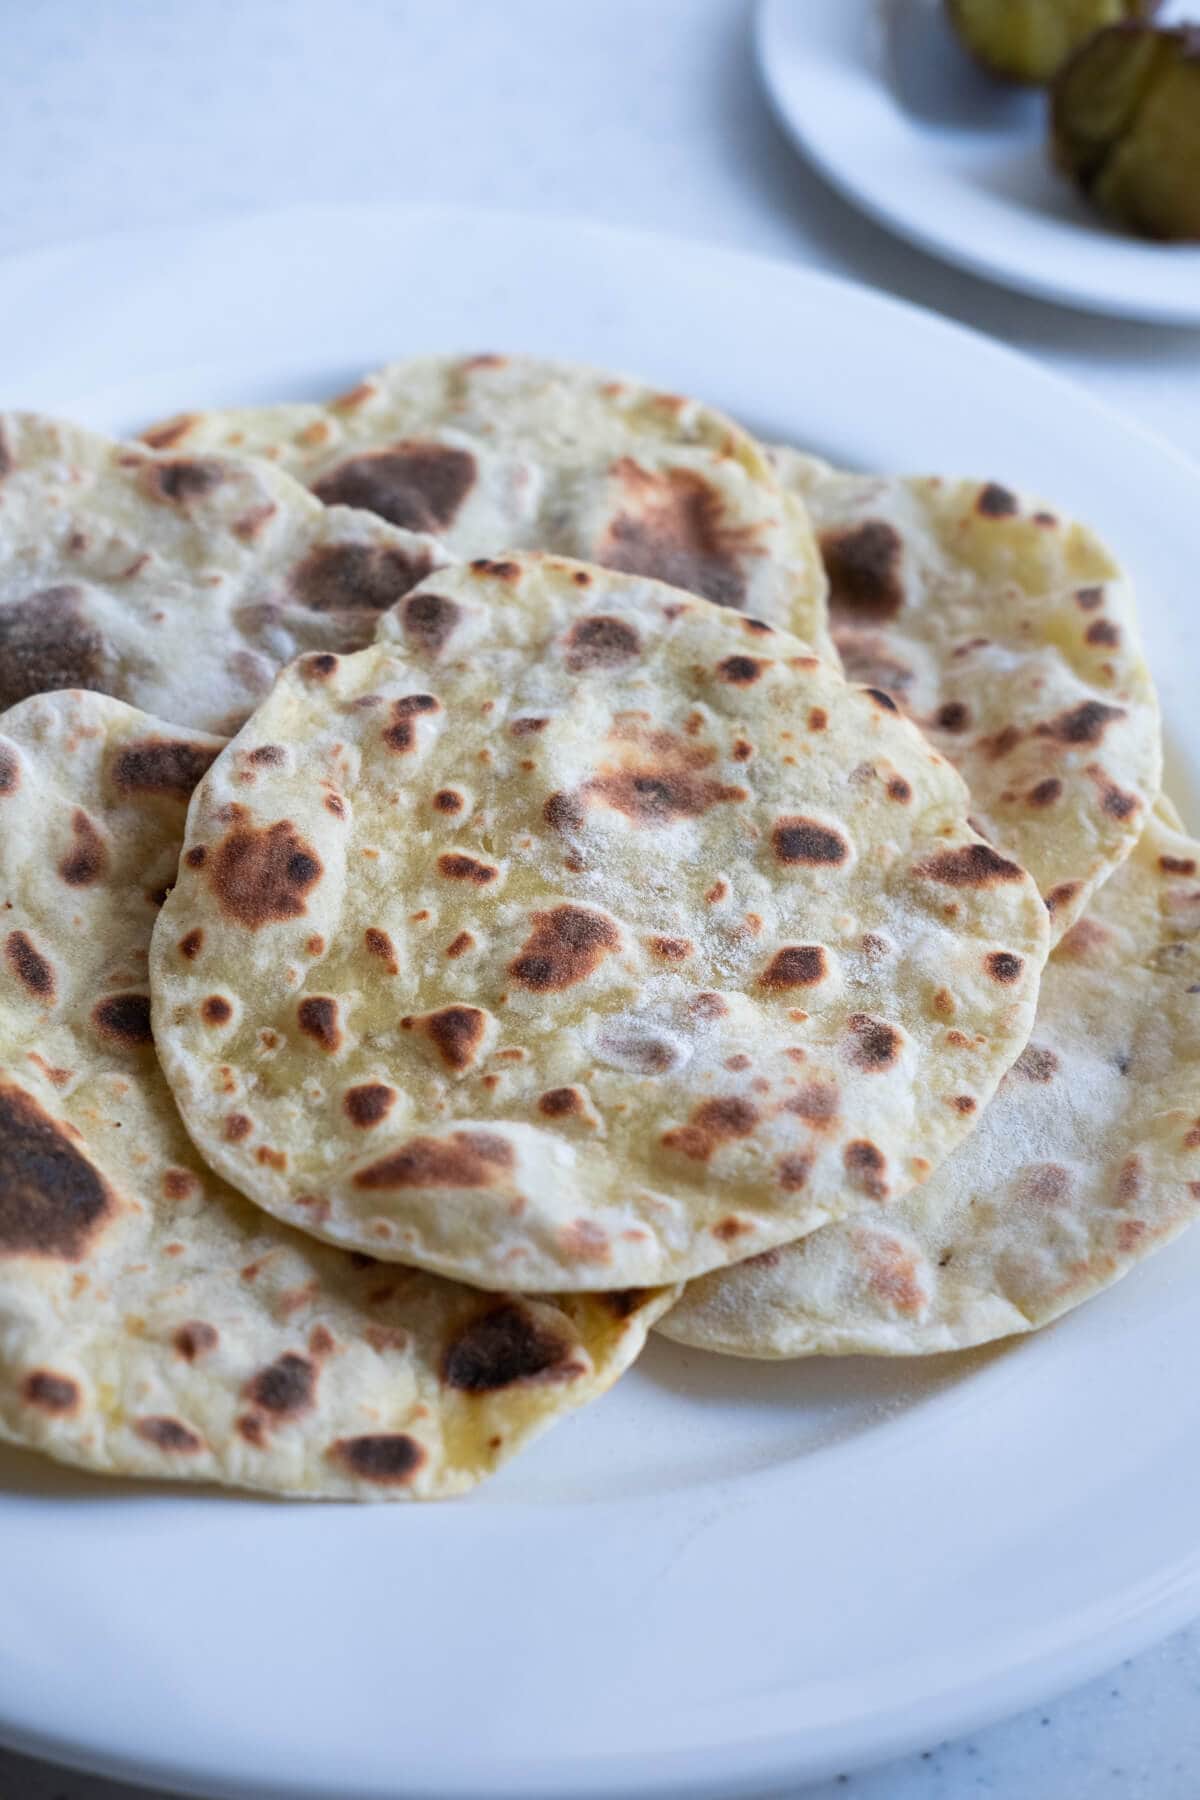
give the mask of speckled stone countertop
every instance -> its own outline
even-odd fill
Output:
[[[835,199],[794,157],[770,117],[753,75],[745,0],[339,0],[337,7],[305,0],[134,0],[11,0],[0,8],[0,255],[111,229],[186,222],[306,200],[454,201],[599,219],[725,243],[833,269],[961,319],[1043,359],[1192,453],[1200,456],[1200,333],[1108,322],[1007,295],[897,243]],[[1200,1791],[1200,1629],[1192,1628],[1072,1695],[952,1745],[808,1790],[808,1800],[1065,1800],[1193,1800]],[[134,1790],[0,1753],[0,1800],[134,1800]]]

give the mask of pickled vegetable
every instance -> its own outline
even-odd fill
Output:
[[[992,73],[1015,81],[1033,84],[1048,84],[1065,60],[1097,30],[1116,23],[1149,19],[1159,0],[945,0],[949,16],[964,44]]]
[[[1200,28],[1158,29],[1144,25],[1124,25],[1099,32],[1070,59],[1054,82],[1051,111],[1051,148],[1056,163],[1106,216],[1142,235],[1161,239],[1200,240]]]

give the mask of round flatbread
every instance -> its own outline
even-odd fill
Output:
[[[1165,808],[1149,821],[1139,845],[1056,949],[1047,966],[1032,1038],[972,1137],[885,1221],[864,1219],[822,1230],[802,1242],[691,1285],[660,1329],[682,1343],[745,1356],[774,1357],[858,1353],[903,1355],[959,1349],[1041,1326],[1109,1285],[1200,1214],[1200,846],[1179,831]]]
[[[969,830],[962,781],[887,700],[853,688],[795,639],[659,584],[547,557],[459,565],[409,595],[382,623],[388,639],[354,657],[301,657],[197,789],[178,883],[154,933],[152,973],[157,1047],[189,1131],[211,1165],[266,1208],[333,1240],[490,1286],[592,1288],[677,1280],[900,1195],[962,1139],[1028,1035],[1047,941],[1045,910],[1030,877]],[[355,1098],[366,1087],[379,1099],[365,1119]]]
[[[371,641],[380,613],[447,557],[433,538],[394,528],[367,513],[321,506],[298,484],[276,469],[229,456],[156,455],[35,414],[0,414],[0,709],[39,692],[74,687],[103,691],[188,727],[226,733],[236,729],[271,685],[278,667],[302,650],[351,650]]]
[[[150,934],[163,886],[174,878],[190,787],[220,747],[96,694],[62,693],[25,702],[0,719],[0,1437],[103,1473],[225,1482],[296,1496],[427,1498],[466,1490],[554,1419],[604,1391],[633,1358],[670,1293],[580,1296],[556,1302],[490,1295],[319,1245],[269,1218],[213,1177],[190,1146],[154,1056],[145,970]]]
[[[145,433],[147,443],[176,450],[230,448],[273,459],[324,499],[372,509],[397,525],[437,533],[457,557],[469,558],[523,548],[558,552],[671,583],[794,632],[828,655],[824,574],[803,504],[785,494],[760,446],[731,420],[698,402],[579,366],[522,357],[426,358],[390,364],[333,401],[183,414]]]
[[[1137,840],[1161,779],[1160,725],[1153,684],[1142,653],[1130,584],[1104,545],[1086,527],[996,483],[846,474],[792,450],[772,452],[781,476],[810,508],[829,576],[831,627],[847,676],[886,690],[962,773],[970,789],[973,821],[986,837],[1032,872],[1052,913],[1052,941],[1058,941]]]

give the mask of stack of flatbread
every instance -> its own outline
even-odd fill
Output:
[[[123,444],[35,415],[0,416],[0,1365],[0,1437],[95,1470],[358,1500],[460,1493],[629,1368],[652,1327],[687,1345],[751,1358],[948,1351],[1044,1325],[1172,1238],[1200,1209],[1200,851],[1160,793],[1160,724],[1128,581],[1091,531],[999,482],[858,476],[754,439],[703,403],[571,366],[482,355],[394,364],[330,402],[180,415]]]

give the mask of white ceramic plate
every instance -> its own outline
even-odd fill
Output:
[[[962,50],[944,16],[943,0],[760,0],[756,31],[760,68],[780,121],[812,162],[843,195],[881,223],[925,250],[1002,284],[1087,310],[1166,323],[1200,324],[1200,247],[1146,243],[1107,226],[1050,167],[1046,152],[1046,96],[994,81]],[[1178,1],[1195,16],[1195,0]],[[1163,18],[1180,9],[1168,2]]]
[[[1058,1326],[1004,1351],[907,1363],[742,1364],[655,1343],[630,1378],[467,1501],[425,1508],[285,1504],[92,1480],[14,1452],[0,1454],[0,1736],[22,1749],[204,1794],[349,1800],[420,1797],[733,1796],[863,1763],[970,1728],[1076,1682],[1200,1610],[1200,1387],[1185,1374],[1200,1364],[1200,1232]],[[1172,737],[1174,793],[1194,820],[1200,756],[1200,629],[1194,605],[1200,472],[1025,360],[953,326],[854,286],[702,247],[499,215],[306,210],[192,230],[97,242],[8,264],[0,273],[0,389],[6,404],[42,405],[115,430],[187,405],[323,392],[401,351],[507,347],[589,359],[713,398],[761,430],[866,465],[971,471],[1028,484],[1101,525],[1136,572]]]

